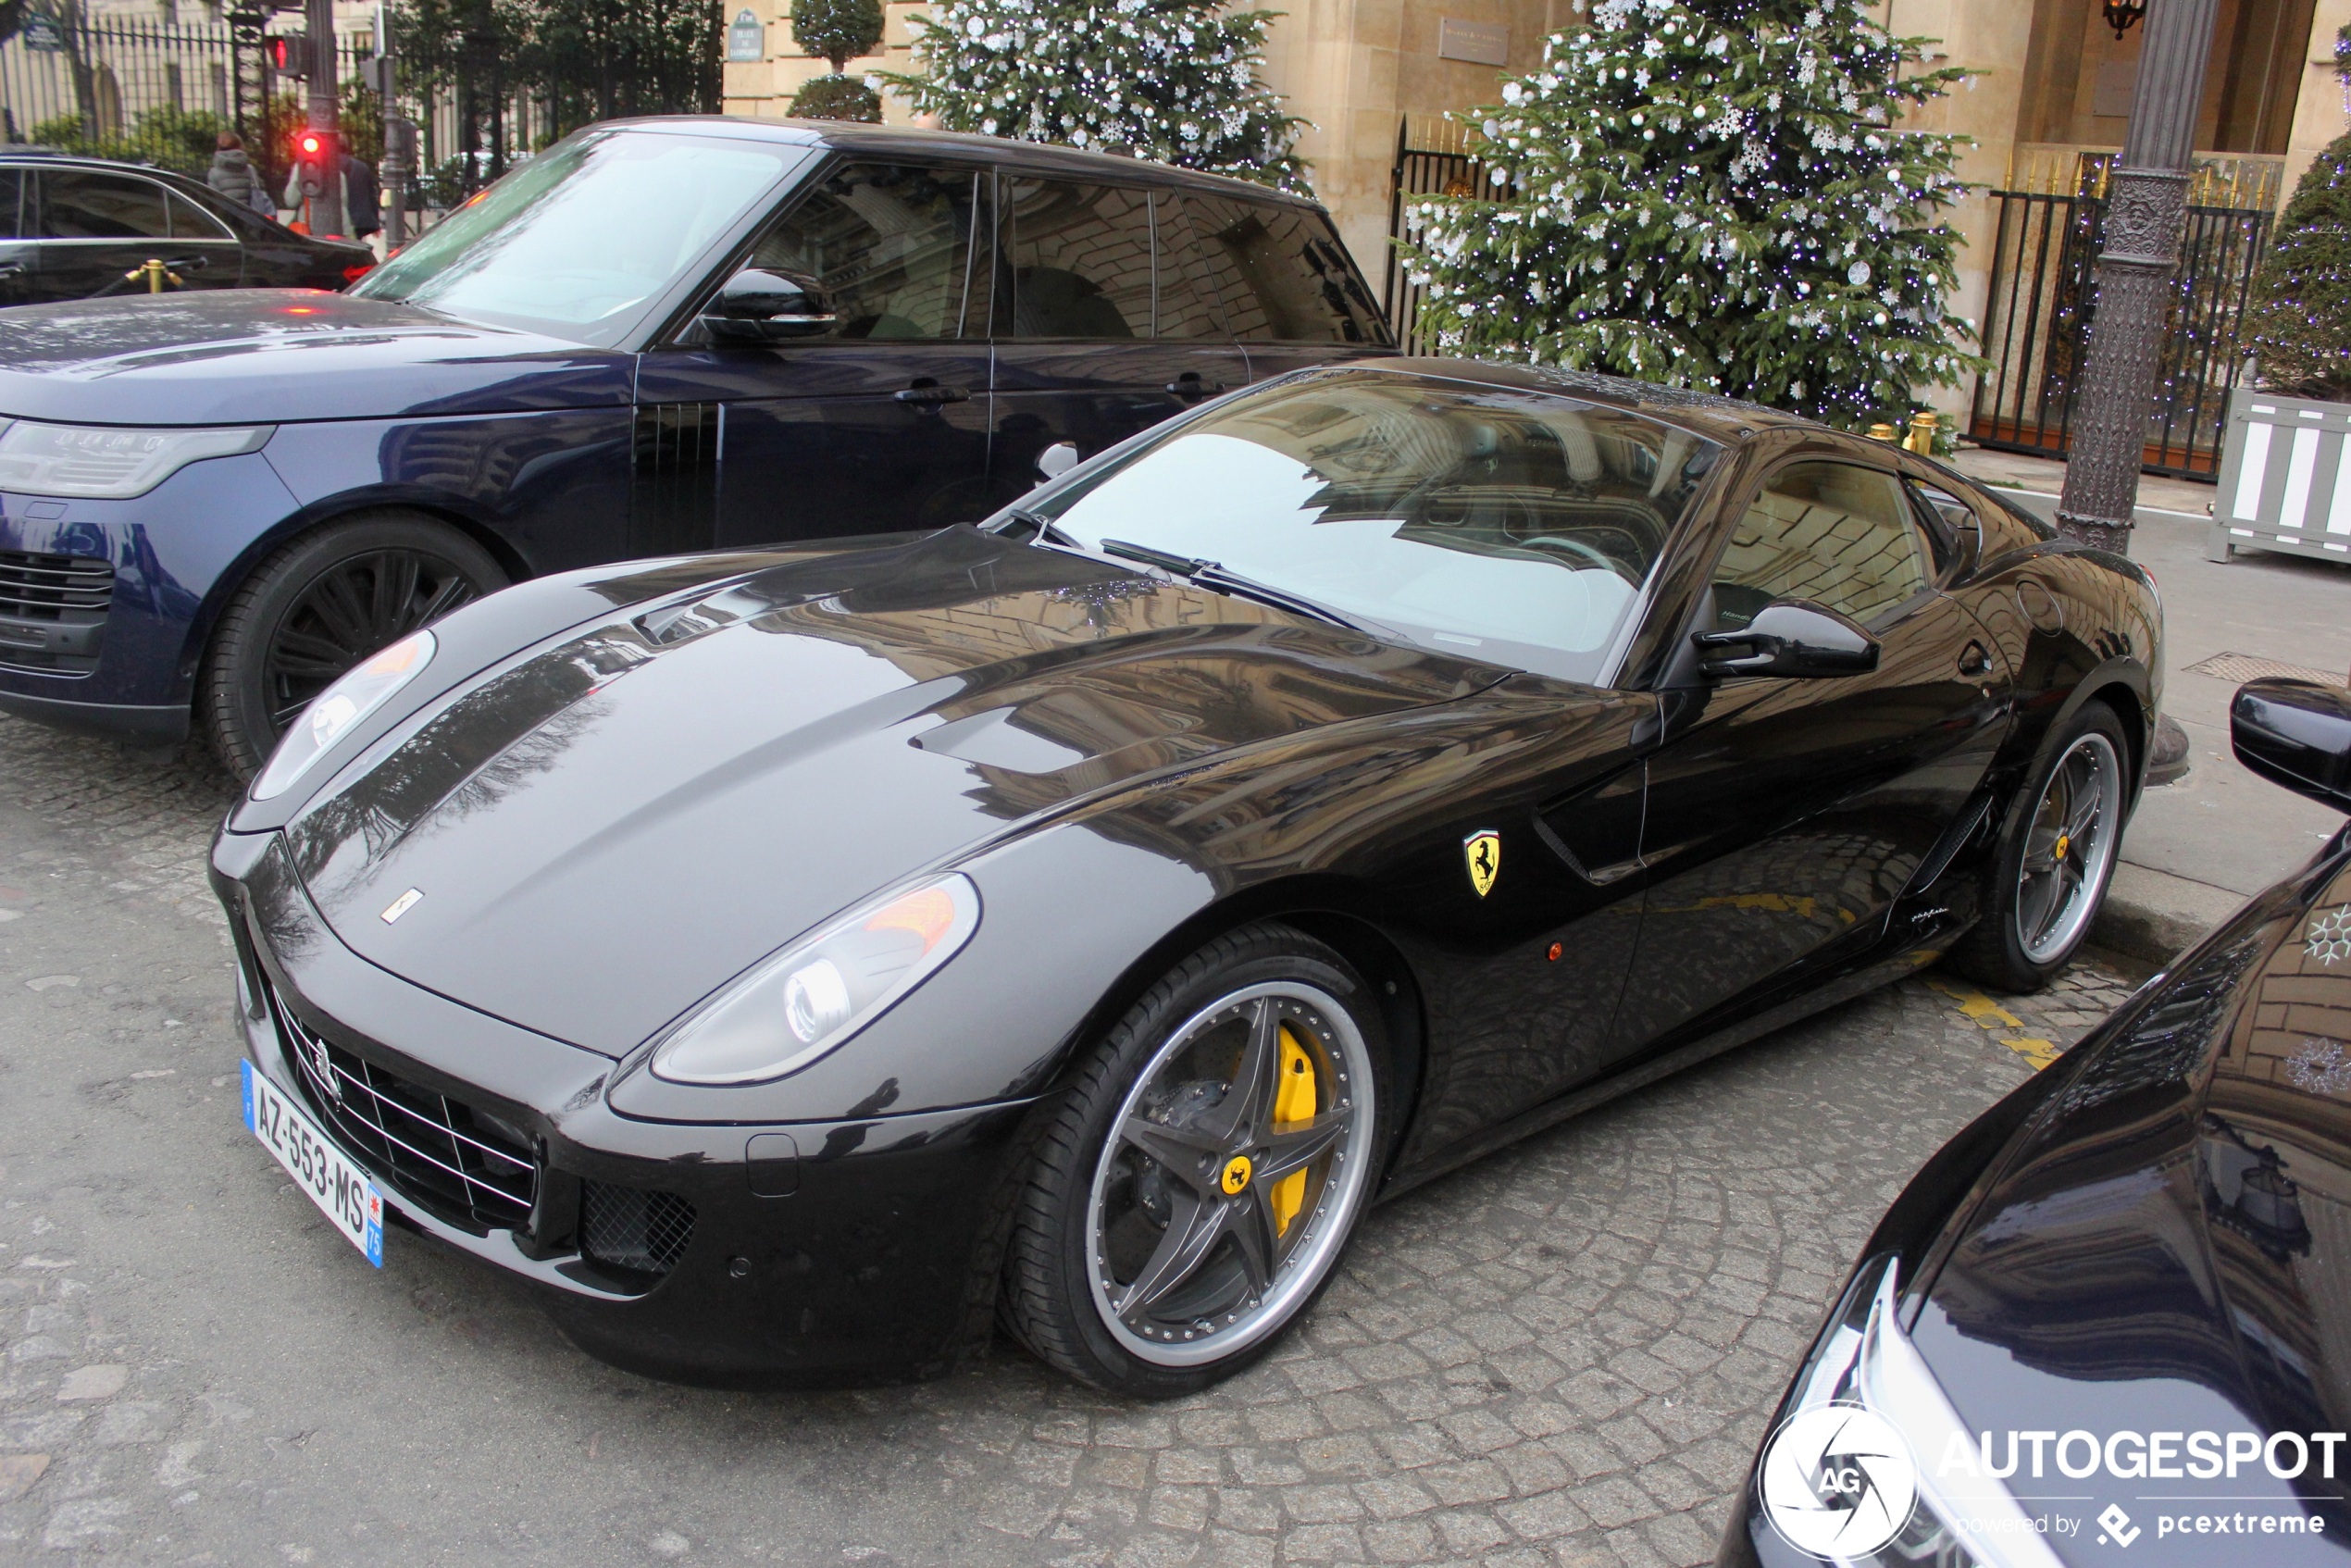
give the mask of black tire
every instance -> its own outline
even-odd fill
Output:
[[[465,604],[507,586],[508,576],[488,552],[458,530],[419,513],[390,509],[355,514],[292,540],[266,557],[230,598],[213,636],[197,686],[198,719],[220,762],[242,780],[251,778],[272,751],[287,722],[339,676],[376,651]]]
[[[1015,1202],[999,1313],[1008,1330],[1043,1361],[1079,1381],[1124,1396],[1163,1400],[1197,1392],[1260,1360],[1325,1289],[1375,1189],[1391,1130],[1390,1049],[1371,989],[1337,952],[1292,928],[1269,923],[1219,937],[1174,968],[1134,1005],[1094,1050],[1037,1133],[1037,1151]],[[1312,1044],[1320,1110],[1310,1122],[1264,1118],[1245,1137],[1268,1172],[1290,1157],[1275,1140],[1332,1135],[1304,1187],[1279,1176],[1251,1181],[1247,1160],[1204,1149],[1223,1118],[1251,1119],[1231,1087],[1254,1039],[1274,1039],[1271,1073],[1288,1070]],[[1194,1325],[1163,1327],[1139,1306],[1135,1319],[1119,1320],[1108,1293],[1130,1288],[1138,1298],[1175,1238],[1213,1231],[1218,1237],[1187,1273],[1173,1273],[1163,1299]],[[1124,1125],[1148,1124],[1153,1135],[1200,1139],[1197,1176],[1176,1177],[1112,1135],[1131,1098],[1137,1106]],[[1224,1082],[1181,1076],[1231,1044],[1239,1050]],[[1148,1258],[1122,1282],[1113,1277],[1113,1234]],[[1145,1177],[1158,1182],[1166,1218],[1154,1238]],[[1238,1228],[1252,1214],[1269,1228],[1250,1233],[1271,1248],[1254,1253]],[[1108,1215],[1118,1192],[1126,1193],[1097,1250],[1097,1202]],[[1232,1219],[1230,1235],[1210,1217],[1220,1201]],[[1266,986],[1278,994],[1233,1002]],[[1136,1348],[1145,1334],[1163,1340]]]
[[[1979,919],[1945,959],[1956,971],[1996,990],[2020,995],[2041,990],[2064,968],[2087,937],[2110,883],[2131,794],[2127,769],[2133,752],[2122,721],[2108,703],[2092,698],[2047,737],[2023,788],[2013,800],[1983,878]],[[2026,927],[2043,925],[2025,876],[2028,853],[2056,875],[2076,840],[2062,837],[2049,843],[2053,779],[2071,758],[2102,754],[2112,773],[2101,785],[2103,819],[2096,825],[2103,839],[2076,859],[2083,905],[2065,907],[2062,930],[2052,927],[2045,942],[2029,940]]]

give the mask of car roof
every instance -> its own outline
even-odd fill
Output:
[[[1275,201],[1322,211],[1319,202],[1265,185],[1131,156],[1002,137],[858,122],[728,116],[665,116],[607,121],[599,126],[718,134],[865,154],[951,158],[1127,182],[1142,181],[1261,201]]]
[[[1425,356],[1385,358],[1353,362],[1344,368],[1388,371],[1514,390],[1546,392],[1634,412],[1726,444],[1745,440],[1769,428],[1826,429],[1803,417],[1719,394],[1595,372],[1544,366]]]

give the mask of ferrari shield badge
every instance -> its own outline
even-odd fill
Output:
[[[1475,892],[1482,898],[1489,892],[1498,877],[1500,849],[1500,836],[1497,830],[1484,829],[1471,834],[1462,842],[1469,879]]]

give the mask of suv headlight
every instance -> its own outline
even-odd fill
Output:
[[[949,874],[864,903],[757,965],[685,1021],[653,1050],[650,1069],[662,1079],[687,1084],[740,1084],[781,1077],[838,1048],[926,979],[967,942],[980,921],[980,902],[976,887],[962,874]]]
[[[2022,1505],[1998,1478],[1965,1473],[1944,1475],[1942,1461],[1959,1443],[1972,1451],[1977,1442],[1900,1324],[1894,1258],[1875,1259],[1858,1273],[1833,1323],[1800,1377],[1757,1475],[1762,1492],[1755,1509],[1774,1530],[1773,1498],[1785,1506],[1807,1494],[1819,1497],[1818,1477],[1787,1472],[1804,1461],[1780,1441],[1808,1412],[1835,1405],[1870,1412],[1898,1432],[1915,1475],[1915,1503],[1901,1531],[1872,1553],[1834,1553],[1834,1562],[1867,1568],[2063,1568]]]
[[[196,461],[258,451],[274,433],[275,426],[219,429],[152,429],[70,426],[18,419],[0,432],[0,490],[40,495],[100,499],[130,499],[148,492],[182,467]]]
[[[289,728],[249,791],[251,799],[261,802],[282,792],[308,771],[330,747],[419,674],[432,657],[437,645],[430,631],[422,629],[384,648],[355,666],[313,700]]]

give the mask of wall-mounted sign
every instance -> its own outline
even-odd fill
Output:
[[[1503,25],[1447,19],[1440,19],[1437,56],[1441,58],[1497,67],[1505,66],[1508,56],[1508,29]]]
[[[765,58],[765,27],[750,8],[740,10],[727,30],[727,60],[731,63],[758,63]]]
[[[19,34],[27,49],[33,52],[51,53],[63,52],[64,44],[61,33],[55,19],[42,13],[34,13],[25,19]]]

